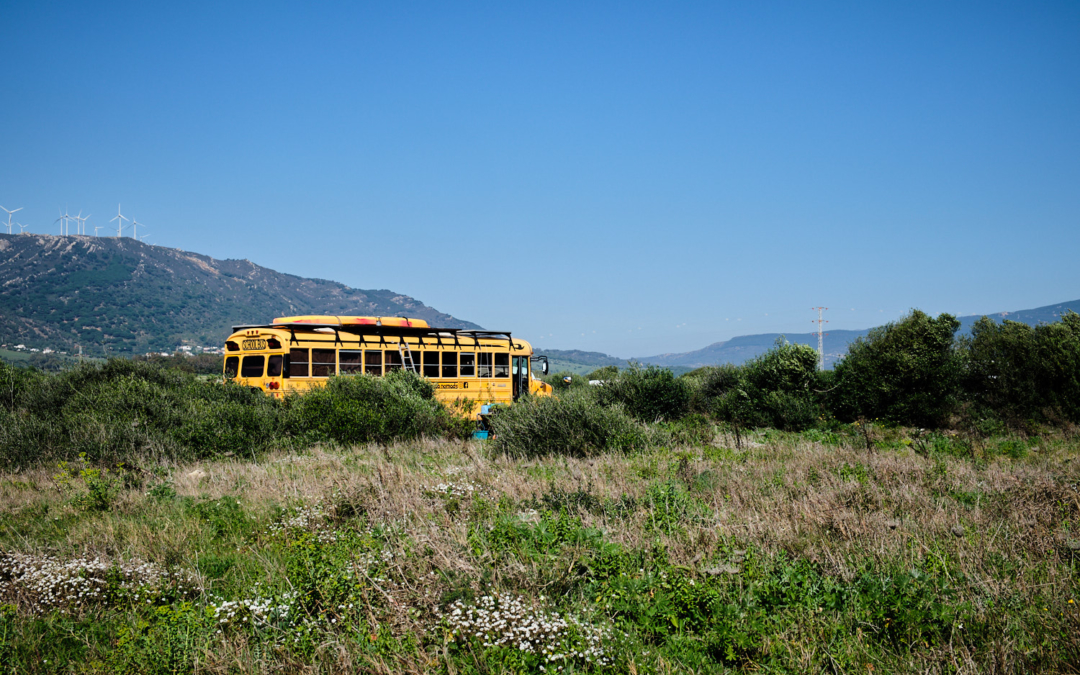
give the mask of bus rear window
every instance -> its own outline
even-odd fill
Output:
[[[312,360],[311,364],[313,377],[328,377],[336,373],[336,350],[332,349],[312,349]]]
[[[494,375],[496,378],[505,377],[509,377],[510,373],[510,357],[509,353],[494,353]]]
[[[309,350],[305,348],[294,348],[290,350],[289,367],[289,373],[290,377],[309,377]]]
[[[436,351],[425,351],[423,354],[423,376],[429,378],[435,378],[439,377],[439,353]]]
[[[269,357],[267,365],[267,376],[272,377],[277,377],[281,376],[284,357],[283,355],[273,355]]]
[[[363,372],[362,361],[362,351],[358,350],[339,350],[339,371],[341,375],[358,375]]]
[[[239,365],[239,358],[235,356],[232,356],[225,359],[224,374],[226,378],[235,378],[237,374]]]
[[[262,377],[265,363],[265,357],[261,355],[248,355],[243,357],[241,372],[241,377]]]

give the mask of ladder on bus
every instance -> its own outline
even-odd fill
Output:
[[[405,369],[414,372],[419,373],[419,370],[416,366],[415,361],[408,343],[404,341],[399,342],[399,351]]]

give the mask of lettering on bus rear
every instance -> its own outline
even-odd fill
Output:
[[[244,351],[258,351],[267,349],[267,341],[264,339],[244,339],[241,346]]]

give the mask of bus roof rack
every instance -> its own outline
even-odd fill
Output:
[[[467,329],[427,327],[361,325],[352,325],[284,322],[281,323],[233,326],[233,333],[241,330],[261,328],[270,329],[276,328],[281,329],[312,331],[319,328],[328,328],[345,333],[372,335],[396,335],[426,337],[438,337],[440,333],[448,333],[452,336],[467,336],[475,339],[488,338],[512,340],[511,331],[494,331],[478,329]]]

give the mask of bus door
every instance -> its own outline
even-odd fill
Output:
[[[529,393],[529,357],[525,357],[513,356],[512,374],[513,400],[518,400],[520,396],[524,395]]]

